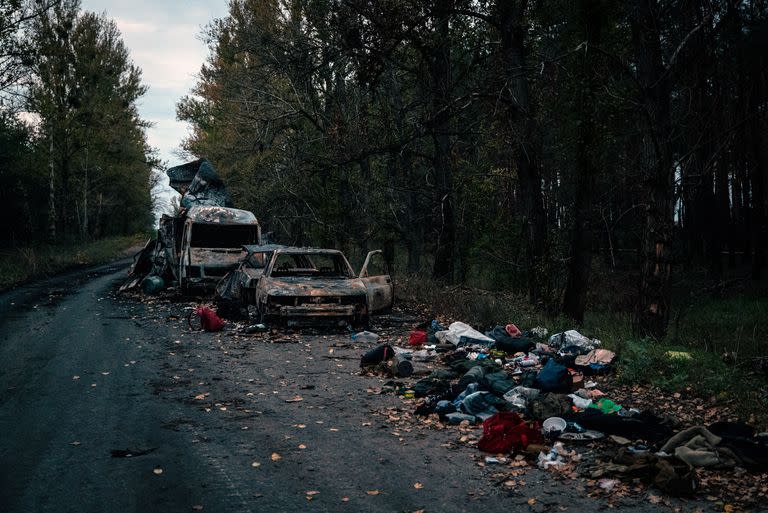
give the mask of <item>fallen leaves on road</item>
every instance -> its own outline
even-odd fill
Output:
[[[251,466],[254,468],[258,468],[262,465],[260,464],[262,463],[255,461],[251,463]]]
[[[365,492],[367,493],[365,494],[372,496],[380,495],[382,492],[379,490],[369,490]]]
[[[293,397],[294,398],[284,400],[286,403],[290,403],[303,401],[303,397],[297,395]]]
[[[271,460],[274,462],[280,461],[282,458],[283,457],[279,454],[275,452],[271,454]]]
[[[153,473],[156,475],[160,475],[163,474],[163,469],[160,467],[156,467],[153,469]]]
[[[418,482],[417,482],[412,486],[416,489],[421,489],[425,486],[422,483]]]
[[[80,446],[81,444],[81,442],[77,441],[73,441],[69,443],[69,445],[76,446]]]

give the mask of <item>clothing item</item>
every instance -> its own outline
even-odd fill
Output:
[[[649,413],[644,412],[631,417],[626,417],[613,414],[605,414],[596,409],[590,408],[582,412],[560,415],[570,422],[576,422],[584,428],[599,431],[609,435],[617,435],[633,440],[643,440],[655,442],[666,439],[672,434],[672,430],[661,422],[659,418]]]
[[[498,371],[500,372],[489,373],[484,376],[480,381],[482,385],[490,391],[498,395],[502,395],[518,385],[505,371]]]
[[[676,457],[694,467],[719,468],[731,468],[738,463],[730,449],[718,447],[722,439],[701,426],[695,426],[682,431],[674,435],[662,446],[661,451],[670,454],[674,453]]]
[[[420,346],[426,344],[428,341],[428,337],[426,331],[416,330],[409,335],[409,345],[414,346]]]
[[[567,368],[550,358],[538,374],[536,380],[535,388],[539,389],[543,392],[559,392],[566,393],[570,392],[572,381],[571,376]]]
[[[483,423],[483,434],[478,443],[478,448],[482,451],[495,454],[502,453],[507,453],[515,449],[524,449],[530,444],[543,442],[538,423],[526,424],[516,413],[506,412],[500,412],[487,419]]]
[[[461,411],[470,414],[478,416],[492,415],[498,412],[500,408],[506,408],[506,402],[502,399],[489,392],[479,391],[468,395],[461,401]]]
[[[538,420],[543,420],[552,417],[562,417],[570,412],[572,403],[570,398],[565,395],[551,393],[542,395],[537,398],[530,403],[530,411],[534,418]]]

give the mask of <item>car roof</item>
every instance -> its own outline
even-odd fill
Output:
[[[250,224],[257,225],[258,223],[254,214],[249,211],[229,207],[211,206],[196,205],[189,208],[187,212],[186,216],[194,222],[217,224]]]
[[[278,249],[285,247],[281,245],[275,244],[268,244],[264,245],[244,245],[243,248],[250,253],[268,252],[272,252]]]
[[[327,249],[307,247],[293,247],[283,246],[276,250],[277,252],[285,254],[317,254],[340,255],[343,253],[341,251],[334,249]]]

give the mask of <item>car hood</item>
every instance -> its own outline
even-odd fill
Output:
[[[268,295],[273,296],[354,296],[366,294],[366,288],[362,281],[356,278],[344,279],[325,279],[298,277],[274,278],[266,277],[265,287]]]

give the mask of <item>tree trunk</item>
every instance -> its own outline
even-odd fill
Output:
[[[583,322],[592,260],[593,224],[592,207],[598,167],[595,161],[597,150],[595,119],[595,97],[599,84],[592,60],[598,55],[594,49],[600,45],[601,20],[602,6],[600,0],[579,0],[578,5],[578,20],[584,32],[582,38],[586,43],[583,53],[581,71],[586,84],[578,106],[580,126],[576,151],[576,167],[577,179],[574,206],[574,221],[571,240],[571,251],[567,281],[562,308],[563,313],[579,323]]]
[[[449,19],[454,0],[435,0],[433,19],[437,29],[435,34],[437,43],[434,50],[430,65],[432,93],[433,123],[432,137],[434,150],[433,164],[435,172],[436,190],[437,241],[433,271],[433,278],[450,283],[453,281],[453,264],[455,247],[455,230],[453,206],[451,147],[450,137],[452,76],[451,71],[451,49],[449,35]]]
[[[673,239],[674,173],[670,148],[671,123],[670,118],[670,89],[668,76],[663,65],[659,28],[659,8],[657,0],[635,0],[631,20],[638,81],[641,89],[639,101],[642,107],[641,146],[641,170],[646,188],[647,200],[641,257],[641,277],[639,295],[633,325],[636,334],[662,339],[666,334],[669,320],[671,299],[670,289],[671,269],[672,262],[670,248]]]
[[[752,135],[753,166],[750,173],[752,198],[751,233],[752,258],[751,267],[751,279],[760,280],[765,263],[766,239],[767,234],[766,225],[767,216],[766,199],[766,184],[768,180],[766,176],[766,168],[768,164],[768,152],[765,148],[766,141],[763,130],[767,129],[765,123],[760,117],[753,122],[754,129]]]
[[[548,273],[547,228],[542,192],[542,182],[538,159],[538,149],[535,145],[537,129],[534,104],[530,100],[528,78],[525,65],[526,48],[525,38],[527,27],[524,18],[527,1],[497,0],[496,9],[499,19],[504,86],[503,95],[507,102],[507,125],[506,142],[512,150],[512,159],[519,179],[526,235],[529,298],[534,303],[540,303],[547,292]]]
[[[54,146],[53,137],[51,133],[50,137],[49,152],[49,187],[48,210],[48,236],[49,242],[55,242],[57,234],[56,229],[55,187],[55,175],[54,152]]]

